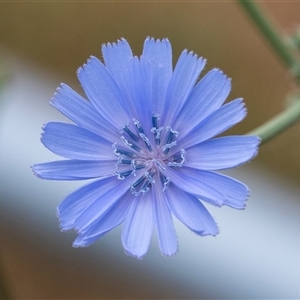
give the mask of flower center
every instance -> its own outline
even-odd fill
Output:
[[[178,131],[174,130],[169,126],[165,127],[159,126],[160,117],[157,113],[152,116],[151,129],[145,131],[140,122],[134,118],[131,123],[124,125],[120,133],[120,137],[124,145],[116,143],[112,144],[114,155],[118,157],[118,161],[115,168],[114,174],[119,180],[123,180],[131,176],[135,177],[130,184],[130,191],[136,196],[148,192],[153,184],[155,184],[155,180],[161,180],[164,191],[170,182],[170,180],[164,173],[166,166],[173,167],[182,167],[186,159],[186,151],[178,148],[176,140],[179,134]]]

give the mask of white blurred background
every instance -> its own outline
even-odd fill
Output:
[[[0,53],[1,69],[4,74],[0,97],[0,262],[10,294],[15,299],[244,299],[300,299],[300,190],[299,186],[300,164],[300,124],[294,127],[261,148],[259,156],[251,163],[227,173],[247,184],[252,192],[245,211],[207,206],[219,225],[221,232],[217,237],[199,237],[177,222],[176,226],[179,243],[179,253],[171,258],[161,257],[155,236],[148,254],[142,261],[124,255],[120,238],[120,228],[113,231],[89,248],[75,249],[71,246],[76,232],[61,233],[55,213],[58,202],[83,182],[56,182],[40,180],[33,176],[29,165],[40,162],[50,161],[57,158],[40,144],[41,125],[49,120],[66,120],[48,104],[59,83],[64,82],[80,91],[75,74],[77,68],[92,54],[100,57],[100,44],[125,36],[136,54],[140,53],[145,36],[168,37],[173,44],[175,61],[182,49],[187,48],[209,59],[206,71],[215,66],[220,67],[233,81],[233,89],[230,100],[243,95],[248,109],[248,118],[228,133],[243,134],[281,111],[284,106],[284,96],[290,91],[297,91],[291,77],[235,3],[192,2],[152,3],[147,2],[61,3],[0,3]],[[285,33],[291,33],[299,20],[300,2],[278,3],[267,3],[260,4],[285,29]]]

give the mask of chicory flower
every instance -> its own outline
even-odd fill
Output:
[[[171,43],[166,39],[160,40],[146,38],[141,57],[134,56],[129,45],[124,38],[113,44],[102,45],[103,63],[93,56],[76,72],[87,99],[81,96],[65,84],[61,84],[50,103],[74,123],[49,122],[43,127],[42,142],[49,150],[67,159],[34,165],[34,173],[41,178],[55,180],[94,180],[69,195],[58,205],[57,212],[63,230],[75,229],[79,234],[73,245],[77,247],[88,246],[123,222],[122,241],[126,253],[139,258],[146,255],[154,228],[156,228],[161,253],[169,257],[177,252],[177,239],[173,223],[174,216],[198,235],[216,235],[219,231],[217,225],[202,202],[220,206],[225,205],[242,210],[249,193],[247,186],[236,180],[214,171],[232,168],[247,162],[256,155],[260,139],[255,136],[217,136],[246,117],[246,109],[241,98],[224,104],[231,90],[231,81],[218,69],[212,69],[198,80],[206,63],[205,59],[185,50],[181,54],[173,71]]]

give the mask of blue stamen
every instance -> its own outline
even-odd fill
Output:
[[[134,134],[129,128],[126,124],[123,128],[123,129],[130,137],[136,141],[140,140],[139,139],[139,137]]]

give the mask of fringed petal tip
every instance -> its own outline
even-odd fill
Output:
[[[184,49],[181,54],[179,59],[178,62],[182,59],[186,57],[189,57],[195,60],[195,62],[200,63],[201,65],[201,67],[203,70],[207,62],[207,59],[201,56],[197,56],[199,55],[193,51],[189,51],[188,49]]]
[[[252,156],[249,160],[249,162],[257,156],[259,151],[259,147],[261,143],[261,138],[257,136],[256,135],[257,140],[257,144],[254,151]]]
[[[176,239],[177,246],[175,251],[169,252],[164,251],[160,250],[162,256],[167,257],[165,258],[170,258],[174,256],[178,253],[179,249],[178,248],[178,242]]]
[[[124,249],[124,253],[128,256],[130,256],[136,259],[141,260],[146,257],[147,253],[147,252],[142,254],[138,254],[130,252],[130,251],[125,248]]]
[[[224,76],[224,78],[225,78],[229,81],[231,82],[233,80],[225,74],[220,68],[216,67],[215,67],[211,69],[211,72],[216,72],[216,74]]]
[[[40,170],[39,166],[44,164],[37,164],[30,166],[30,167],[34,175],[39,178],[42,179],[46,179],[48,178],[44,178],[43,174],[40,172]]]
[[[207,224],[205,229],[200,231],[194,230],[193,229],[191,230],[197,234],[197,235],[202,236],[210,236],[214,237],[218,235],[219,233],[219,227],[214,218],[211,215],[211,220],[213,221],[209,224]]]
[[[250,158],[249,163],[250,161],[250,160],[254,159],[258,154],[259,150],[259,146],[260,146],[262,141],[261,137],[257,136],[252,136],[255,137],[257,139],[257,143],[255,149],[255,150],[252,157]]]
[[[161,255],[166,258],[171,258],[177,254],[178,253],[178,249],[176,252],[169,254],[168,254],[161,252]]]
[[[245,195],[243,199],[236,200],[230,199],[226,199],[224,203],[224,205],[225,205],[231,208],[238,210],[245,210],[246,206],[247,206],[247,202],[250,197],[250,192],[249,188],[245,185],[244,185],[246,189]]]
[[[108,50],[115,47],[120,46],[120,44],[122,44],[128,46],[129,46],[129,45],[127,41],[124,37],[122,37],[115,42],[111,42],[103,43],[101,46],[102,52],[104,48]]]
[[[45,129],[50,122],[45,122],[42,126],[41,128],[43,132],[42,131],[41,135],[42,137],[44,132],[45,130]]]
[[[98,58],[92,55],[91,55],[82,66],[79,67],[76,72],[78,78],[79,76],[79,74],[83,72],[81,71],[84,71],[85,68],[91,63],[96,60],[98,61]]]
[[[71,230],[74,229],[74,224],[73,222],[68,220],[64,220],[62,216],[62,212],[60,206],[64,201],[61,201],[58,205],[56,209],[56,217],[58,218],[60,231],[62,232],[66,232]],[[78,232],[77,232],[78,234],[80,233]]]
[[[63,231],[67,230],[63,227],[61,217],[61,211],[60,206],[63,201],[61,201],[56,208],[56,217],[58,218],[59,222],[59,226],[62,231]]]
[[[36,177],[41,178],[39,175],[39,174],[36,169],[36,166],[39,164],[35,164],[35,165],[30,166],[31,170]]]
[[[44,165],[51,164],[51,162],[49,163],[45,163],[37,164],[30,166],[30,167],[32,171],[35,176],[41,179],[56,180],[62,180],[64,179],[59,179],[55,177],[53,178],[49,177],[47,172],[47,168],[43,167],[46,166]]]
[[[68,85],[64,83],[60,83],[60,84],[56,89],[50,101],[50,105],[54,106],[55,108],[55,102],[57,101],[57,97],[60,97],[62,92],[67,89],[71,89]]]
[[[261,143],[262,139],[258,136],[250,135],[251,136],[243,135],[246,137],[253,138],[253,152],[251,156],[244,163],[240,164],[237,166],[235,167],[240,167],[248,163],[249,163],[258,155],[259,151],[259,147]],[[250,197],[250,192],[248,189],[249,193],[247,197]]]
[[[85,243],[81,241],[77,238],[73,243],[72,246],[74,248],[84,248],[91,245],[92,244]]]
[[[62,89],[61,85],[60,87],[59,85],[56,89],[55,93],[53,95],[49,103],[51,104],[49,105],[55,106],[56,98],[59,96]]]
[[[207,237],[205,236],[209,236],[216,237],[219,233],[219,229],[218,226],[216,231],[208,232],[210,231],[203,231],[199,232],[193,231],[195,233],[200,236]]]
[[[81,248],[88,247],[95,243],[98,239],[102,237],[105,233],[104,232],[101,236],[97,237],[91,236],[93,237],[86,236],[83,234],[77,233],[79,234],[77,238],[75,240],[72,245],[75,248]]]
[[[154,43],[168,43],[170,45],[172,44],[170,43],[168,38],[165,37],[160,39],[159,38],[157,39],[153,38],[155,37],[147,36],[144,43],[149,43],[147,42]]]
[[[140,254],[130,252],[130,250],[128,250],[125,248],[124,247],[124,252],[126,255],[137,259],[140,260],[144,259],[147,255],[148,251],[146,253]],[[166,258],[170,258],[174,256],[178,253],[178,246],[176,250],[177,251],[170,253],[165,253],[161,251],[161,255]]]
[[[58,216],[58,212],[57,210],[56,214],[59,221],[59,227],[61,232],[66,232],[71,230],[74,229],[74,224],[68,223],[69,222],[64,222],[60,216],[59,214]]]
[[[73,242],[72,247],[76,249],[79,248],[84,248],[84,246],[80,245],[76,244],[78,243]]]
[[[257,145],[256,146],[257,148],[261,145],[262,139],[260,136],[254,136],[252,137],[256,137],[257,141]]]

